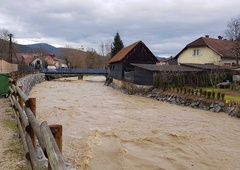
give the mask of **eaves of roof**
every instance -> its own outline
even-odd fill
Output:
[[[153,56],[155,61],[157,62],[158,61],[156,57],[154,55],[142,41],[138,41],[120,50],[109,62],[110,63],[119,62],[125,59],[128,55],[130,53],[140,44],[147,49],[148,53],[149,53]]]
[[[139,42],[136,42],[120,50],[114,57],[110,59],[109,63],[117,62],[121,61],[125,58],[127,54],[131,52],[141,41],[137,41]]]
[[[149,71],[158,72],[199,72],[204,70],[200,68],[186,67],[188,66],[176,65],[161,65],[145,64],[130,64],[136,67],[138,67]]]

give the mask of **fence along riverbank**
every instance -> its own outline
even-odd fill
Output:
[[[54,169],[63,170],[67,169],[62,154],[62,125],[48,125],[46,121],[40,124],[39,123],[36,117],[36,98],[28,98],[23,92],[23,86],[17,86],[17,82],[10,77],[10,88],[9,86],[10,93],[10,97],[9,97],[17,123],[19,130],[20,135],[22,140],[25,152],[25,157],[26,155],[28,169],[37,170]],[[45,158],[43,159],[38,159],[36,150],[37,146],[36,145],[37,141],[39,142],[40,148],[44,154]]]

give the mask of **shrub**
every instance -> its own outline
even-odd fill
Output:
[[[213,100],[215,97],[215,92],[213,90],[212,95]]]
[[[167,90],[171,91],[172,90],[172,86],[168,84],[167,86]]]
[[[194,90],[192,88],[191,93],[191,95],[194,95]]]
[[[217,94],[217,99],[220,100],[221,95],[219,91]]]
[[[173,84],[172,87],[173,91],[175,91],[175,84]]]
[[[184,94],[186,94],[187,90],[188,89],[184,88]]]
[[[225,94],[221,94],[221,96],[222,102],[224,100],[225,96]]]
[[[188,95],[189,93],[190,95],[191,89],[186,90],[188,91]]]
[[[203,90],[201,88],[199,91],[200,96],[202,96],[203,92]]]
[[[198,96],[198,92],[200,91],[196,90],[195,93],[196,96]]]
[[[177,86],[177,93],[179,93],[179,88]]]
[[[207,97],[209,100],[211,96],[211,92],[209,90],[207,93]]]
[[[203,90],[203,96],[206,97],[207,93],[206,89],[204,92]]]
[[[183,88],[183,87],[180,87],[180,91],[182,94]]]

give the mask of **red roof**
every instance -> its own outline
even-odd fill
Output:
[[[220,39],[218,39],[206,37],[201,37],[188,44],[182,51],[175,56],[178,57],[180,53],[181,53],[185,50],[190,47],[208,47],[214,51],[219,55],[222,57],[229,58],[233,58],[234,56],[233,51],[234,45],[235,44],[231,41]]]
[[[110,59],[109,63],[117,62],[121,61],[127,57],[129,53],[130,53],[140,44],[144,46],[148,51],[148,52],[152,54],[153,58],[153,59],[156,63],[158,61],[157,59],[148,48],[142,41],[137,41],[139,42],[136,42],[122,49],[111,59]]]
[[[110,63],[121,61],[125,58],[128,53],[137,46],[137,44],[141,43],[141,41],[137,41],[139,42],[136,42],[122,49],[112,58],[111,59],[109,62]]]
[[[56,54],[49,54],[50,57],[55,61],[59,61],[59,59],[54,55]]]

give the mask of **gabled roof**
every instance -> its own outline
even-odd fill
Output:
[[[56,54],[53,54],[49,53],[49,56],[55,61],[59,61],[59,59],[54,55]]]
[[[30,54],[32,53],[25,54],[21,53],[17,53],[16,56],[15,58],[14,56],[14,61],[12,62],[19,64],[19,63],[24,64],[28,64],[32,62],[37,58],[38,58],[40,57],[36,54]]]
[[[219,56],[226,58],[233,58],[234,56],[233,51],[234,45],[235,44],[231,41],[220,39],[218,39],[206,37],[201,37],[192,42],[187,45],[186,46],[183,50],[178,53],[175,58],[178,58],[180,54],[184,51],[189,48],[200,47],[207,47],[211,49],[216,52]]]
[[[130,52],[134,50],[135,47],[138,47],[136,46],[140,44],[143,45],[148,51],[148,52],[152,54],[152,57],[153,55],[157,63],[158,60],[157,59],[148,48],[142,41],[137,41],[139,42],[136,42],[120,50],[109,62],[109,63],[118,62],[124,60]]]

